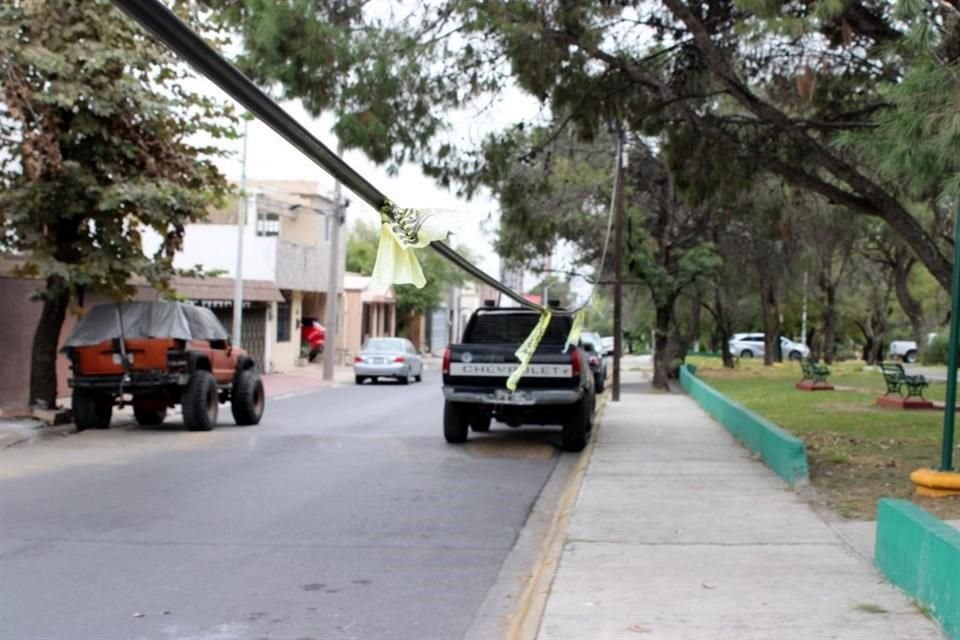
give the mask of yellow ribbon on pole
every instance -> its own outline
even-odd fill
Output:
[[[585,313],[586,307],[583,307],[576,312],[563,352],[566,354],[570,347],[571,346],[577,347],[584,328],[585,322]],[[592,299],[588,301],[587,305],[591,304]]]
[[[381,228],[377,255],[372,276],[373,283],[382,288],[395,284],[412,284],[418,288],[422,288],[426,282],[422,269],[414,249],[426,247],[435,240],[446,240],[449,235],[449,227],[443,224],[436,215],[414,209],[402,209],[388,200],[381,209]]]
[[[545,309],[541,313],[540,318],[537,324],[515,353],[515,356],[520,360],[520,364],[509,377],[505,385],[511,392],[516,390],[518,382],[525,372],[551,320],[551,313]]]

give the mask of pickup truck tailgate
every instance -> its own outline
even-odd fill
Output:
[[[450,351],[449,371],[444,373],[443,384],[460,387],[504,387],[507,379],[519,365],[519,361],[509,350],[517,345],[451,345]],[[545,388],[574,387],[579,383],[575,375],[571,353],[562,354],[562,348],[555,345],[548,345],[536,352],[526,371],[519,381],[518,388]]]

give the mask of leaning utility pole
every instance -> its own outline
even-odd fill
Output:
[[[335,208],[330,241],[330,255],[324,319],[326,333],[323,356],[323,379],[332,381],[334,377],[338,313],[339,273],[339,254],[340,232],[344,217],[344,212],[341,182],[336,179],[334,189]],[[337,155],[342,157],[343,149],[343,143],[338,143]]]
[[[617,155],[614,197],[614,213],[615,217],[614,232],[614,269],[615,273],[614,286],[614,362],[612,396],[613,401],[620,401],[622,342],[622,317],[623,243],[624,207],[623,178],[623,134],[622,127],[618,124],[617,133],[618,137],[616,151]]]

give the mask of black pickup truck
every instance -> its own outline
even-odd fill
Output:
[[[593,376],[582,347],[572,345],[564,354],[564,349],[572,324],[572,317],[554,315],[524,375],[520,379],[515,392],[509,391],[506,386],[507,379],[520,363],[514,353],[538,323],[538,312],[522,308],[485,307],[474,312],[465,329],[462,342],[448,346],[443,356],[444,432],[447,443],[461,443],[466,441],[469,429],[479,432],[488,432],[493,418],[517,428],[522,424],[562,424],[562,447],[568,451],[581,451],[592,428],[595,399]]]

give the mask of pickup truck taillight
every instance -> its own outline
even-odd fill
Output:
[[[180,348],[172,348],[167,350],[167,367],[172,372],[176,372],[185,371],[188,367],[188,357],[186,351]]]
[[[447,347],[444,352],[442,362],[442,371],[443,375],[449,375],[450,371],[450,366],[452,355],[451,348]]]
[[[581,373],[581,360],[579,350],[578,352],[575,348],[571,353],[572,377],[579,377]]]

